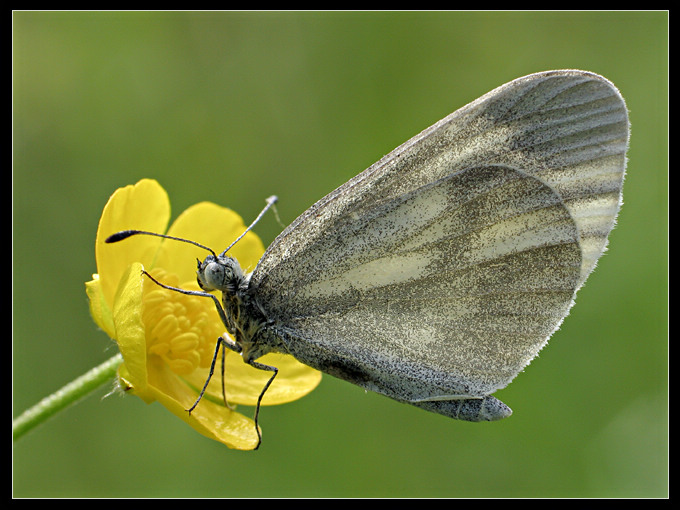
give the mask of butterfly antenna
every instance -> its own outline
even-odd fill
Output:
[[[278,200],[278,196],[270,196],[267,200],[267,204],[247,229],[234,241],[221,253],[221,256],[225,255],[238,241],[244,237],[246,233],[252,229],[255,225],[262,217]],[[277,219],[279,214],[276,214]]]
[[[208,251],[214,256],[217,257],[214,251],[210,248],[192,240],[146,231],[138,230],[124,230],[111,235],[105,241],[105,243],[116,243],[134,235],[148,235],[168,239],[179,241],[195,245]]]

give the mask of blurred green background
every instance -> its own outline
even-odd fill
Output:
[[[326,376],[314,394],[289,405],[262,409],[263,444],[259,452],[235,452],[194,432],[158,404],[147,405],[135,397],[105,396],[107,387],[65,411],[13,444],[13,492],[15,496],[300,497],[511,497],[666,496],[668,487],[667,352],[668,13],[664,12],[171,12],[14,12],[13,17],[13,416],[114,354],[117,347],[91,322],[83,284],[95,273],[94,242],[99,215],[113,190],[146,177],[156,178],[169,192],[174,217],[190,205],[206,199],[231,207],[250,222],[271,194],[279,195],[279,214],[286,225],[315,201],[424,128],[495,87],[520,76],[549,69],[578,68],[600,73],[614,82],[628,102],[632,131],[623,207],[607,253],[579,296],[576,307],[538,359],[499,396],[515,410],[511,418],[491,425],[459,422],[403,405]],[[256,229],[267,245],[281,229],[270,215]]]

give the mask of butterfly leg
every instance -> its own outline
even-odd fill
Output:
[[[227,348],[235,352],[240,353],[241,349],[239,345],[234,342],[224,334],[223,336],[218,338],[214,354],[212,360],[208,376],[200,393],[194,404],[187,410],[190,414],[196,407],[204,395],[210,381],[214,373],[215,364],[219,353],[220,347],[224,346],[222,353],[222,393],[225,404],[230,410],[233,407],[227,403],[224,382],[224,375],[225,353]]]
[[[255,368],[262,370],[269,371],[273,372],[273,374],[264,387],[258,398],[254,418],[255,426],[258,437],[258,445],[253,449],[257,450],[261,443],[261,435],[258,424],[259,411],[260,409],[262,399],[264,395],[277,375],[278,373],[278,368],[260,363],[252,360],[246,362]]]

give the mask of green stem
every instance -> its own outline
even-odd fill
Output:
[[[22,414],[13,421],[13,439],[16,440],[36,426],[45,421],[57,412],[74,403],[96,389],[116,375],[116,371],[122,360],[121,354],[117,354],[108,360],[68,384],[53,394],[45,398]]]

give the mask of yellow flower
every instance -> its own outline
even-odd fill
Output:
[[[199,291],[196,281],[196,258],[203,260],[208,253],[187,243],[140,235],[112,245],[103,243],[108,236],[121,230],[134,229],[164,233],[170,217],[170,204],[166,193],[156,181],[145,178],[133,186],[117,189],[105,207],[98,227],[95,249],[98,273],[85,285],[93,319],[110,337],[116,340],[124,360],[118,371],[120,385],[149,403],[157,401],[201,433],[232,448],[250,450],[258,445],[258,437],[252,420],[226,407],[223,402],[219,362],[205,396],[190,415],[187,411],[194,403],[206,379],[218,337],[225,332],[212,300],[163,289],[141,274],[144,268],[163,284]],[[242,219],[232,211],[204,201],[189,208],[177,218],[166,234],[193,240],[220,252],[245,230]],[[262,405],[274,405],[293,401],[312,391],[320,381],[320,373],[298,362],[289,355],[267,354],[260,361],[279,368],[279,373],[262,400]],[[230,404],[254,405],[271,373],[258,370],[244,363],[238,354],[227,350],[225,365],[226,396]],[[253,270],[264,250],[260,239],[250,231],[230,251],[246,272]]]

